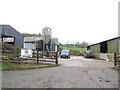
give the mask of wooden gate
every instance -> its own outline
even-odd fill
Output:
[[[19,59],[21,63],[25,63],[23,62],[28,63],[32,63],[35,62],[33,63],[47,64],[58,64],[58,52],[50,51],[49,52],[45,51],[33,50],[32,53],[32,57],[28,57]]]
[[[33,51],[33,58],[36,58],[37,63],[42,62],[55,62],[53,63],[58,64],[58,52],[51,51],[47,52],[48,51]]]

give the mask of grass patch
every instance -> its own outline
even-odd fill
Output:
[[[21,65],[17,65],[9,63],[5,63],[0,66],[5,67],[16,67]]]
[[[120,66],[114,66],[110,68],[117,70],[120,70]]]
[[[0,63],[0,67],[2,67],[2,63]]]
[[[73,46],[69,47],[65,46],[60,46],[60,48],[65,49],[72,51],[84,52],[83,53],[88,49],[86,48],[78,48]]]
[[[19,70],[32,69],[43,68],[47,67],[51,67],[60,66],[57,64],[18,64],[8,63],[4,63],[1,65],[0,66],[2,66],[2,70]]]

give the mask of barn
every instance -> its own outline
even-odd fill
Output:
[[[92,51],[93,55],[95,58],[106,59],[112,61],[114,61],[114,53],[118,53],[119,51],[120,39],[117,37],[104,41],[94,44],[88,46],[87,48],[88,48]]]
[[[43,49],[42,45],[43,47],[43,38],[38,36],[36,37],[24,37],[24,48],[29,49],[35,49],[36,51],[37,48],[41,50]],[[37,45],[38,44],[40,45]]]
[[[24,38],[22,34],[20,33],[15,29],[11,26],[9,25],[0,25],[0,29],[1,41],[6,43],[11,44],[17,47],[22,48],[23,48],[23,46]]]

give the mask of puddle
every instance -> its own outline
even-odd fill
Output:
[[[80,60],[89,61],[93,61],[91,59],[85,58],[81,56],[71,56],[70,59],[73,60]]]
[[[70,59],[74,59],[77,60],[82,58],[83,57],[79,57],[71,56]]]
[[[83,64],[78,62],[66,62],[62,65],[64,66],[68,66],[73,67],[71,66],[76,67],[83,67]]]

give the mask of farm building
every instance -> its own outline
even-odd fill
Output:
[[[6,43],[11,44],[17,47],[22,48],[23,48],[23,42],[24,40],[23,35],[13,28],[12,26],[8,25],[0,25],[0,29],[1,41]]]
[[[24,37],[24,48],[29,49],[36,49],[37,48],[42,49],[43,43],[43,38],[41,37]],[[36,44],[39,44],[39,47],[37,47],[38,45]]]
[[[36,37],[24,37],[24,48],[28,49],[32,49],[37,50],[35,49],[43,51],[43,47],[45,43],[43,41],[43,37],[41,36],[42,37],[38,36]],[[52,38],[51,42],[47,44],[48,46],[49,49],[50,47],[50,51],[55,51],[56,47],[54,46],[58,45],[58,39],[56,38]],[[45,51],[45,46],[44,49]]]
[[[52,51],[56,51],[56,47],[57,48],[56,46],[59,46],[58,43],[58,38],[54,38],[56,37],[52,38],[51,43],[52,41]]]
[[[120,39],[118,42],[118,37],[114,38],[113,38],[102,42],[91,45],[86,48],[90,48],[90,49],[92,52],[94,57],[102,59],[107,59],[111,61],[115,60],[114,59],[114,53],[120,52],[119,51]]]
[[[58,46],[58,38],[53,37],[52,39],[52,29],[48,27],[46,27],[42,29],[43,45],[43,51],[56,51],[56,49]]]

